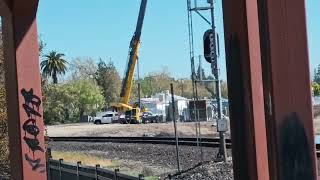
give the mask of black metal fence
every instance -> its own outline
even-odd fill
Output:
[[[58,160],[54,160],[50,158],[48,161],[47,172],[48,170],[48,180],[144,180],[144,176],[143,175],[139,175],[139,177],[135,177],[126,175],[119,172],[119,169],[115,169],[114,171],[108,170],[102,168],[98,165],[95,166],[97,167],[82,166],[80,161],[76,164],[67,163],[63,161],[63,159]]]

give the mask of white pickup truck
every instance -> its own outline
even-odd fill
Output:
[[[103,112],[97,113],[97,115],[98,116],[94,117],[94,124],[109,124],[115,122],[116,122],[120,119],[119,118],[118,112],[106,111],[108,112]]]

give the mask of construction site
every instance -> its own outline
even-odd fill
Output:
[[[320,39],[315,30],[320,27],[314,20],[319,14],[320,3],[301,0],[236,0],[224,1],[206,0],[162,1],[138,0],[123,2],[116,1],[74,2],[35,0],[0,0],[0,180],[154,180],[158,179],[177,180],[320,180],[320,63],[317,59]]]

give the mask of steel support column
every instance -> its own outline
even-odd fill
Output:
[[[313,118],[311,96],[310,77],[307,41],[306,23],[305,0],[258,0],[260,21],[262,62],[263,67],[265,100],[266,111],[270,173],[270,179],[275,180],[296,180],[300,179],[311,180],[316,180],[316,161],[314,137],[313,124]]]
[[[267,144],[264,108],[263,89],[261,63],[260,45],[259,36],[259,31],[258,8],[256,0],[229,0],[223,2],[224,23],[227,67],[229,97],[230,107],[230,118],[232,145],[234,180],[269,180]]]
[[[18,180],[42,180],[46,179],[46,166],[44,143],[44,127],[42,114],[40,78],[38,36],[37,33],[36,16],[38,0],[0,0],[6,4],[6,11],[0,13],[3,15],[2,22],[3,27],[5,66],[6,70],[6,87],[7,97],[8,119],[10,147],[11,175],[11,179]]]
[[[0,16],[3,16],[4,14],[7,10],[7,4],[3,1],[5,0],[0,0]]]

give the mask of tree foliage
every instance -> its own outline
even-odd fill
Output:
[[[90,80],[76,80],[61,84],[49,84],[43,87],[44,115],[45,123],[48,124],[55,122],[63,123],[66,121],[72,122],[76,122],[84,115],[94,115],[96,111],[100,110],[103,106],[104,102],[102,92],[99,87],[94,81]]]
[[[315,70],[314,74],[314,78],[313,82],[315,82],[319,84],[320,84],[320,63],[317,68]]]
[[[109,104],[113,102],[117,102],[119,99],[120,90],[121,82],[120,76],[114,65],[112,61],[111,61],[107,64],[103,61],[100,58],[100,62],[98,64],[98,68],[95,74],[95,79],[98,84],[102,89],[102,90],[104,97],[106,103]]]
[[[170,74],[170,73],[166,67],[162,67],[164,68],[160,71],[154,72],[149,73],[143,80],[142,78],[141,85],[142,92],[145,96],[149,97],[157,93],[165,91],[170,89],[170,82],[171,84],[174,80],[174,79]]]
[[[41,63],[42,75],[46,77],[52,77],[54,85],[58,83],[58,75],[61,74],[65,74],[67,67],[68,62],[64,59],[63,58],[65,55],[61,53],[59,53],[55,51],[52,51],[48,54],[44,56],[45,58]]]
[[[320,84],[315,82],[312,83],[313,92],[314,96],[320,96]]]
[[[51,84],[43,78],[45,83],[43,83],[44,101],[44,110],[46,123],[58,122],[63,123],[66,121],[71,122],[77,122],[82,115],[94,115],[94,112],[99,111],[109,105],[110,103],[119,101],[121,82],[120,76],[112,61],[106,63],[100,59],[100,60],[96,65],[93,59],[89,58],[76,58],[70,63],[71,67],[69,69],[72,78],[62,84]],[[192,79],[178,79],[172,76],[167,67],[163,67],[160,71],[151,72],[138,81],[134,79],[130,102],[134,103],[138,101],[138,82],[141,86],[141,97],[149,97],[165,91],[170,90],[170,84],[173,82],[175,94],[181,96],[191,99],[194,95]],[[200,99],[205,98],[212,98],[215,94],[215,84],[210,82],[197,83],[195,91]],[[203,80],[213,80],[212,76],[206,76],[205,71],[199,68],[198,71],[197,78],[201,72]],[[227,86],[225,82],[221,82],[222,96],[227,98]]]
[[[216,86],[215,81],[209,82],[208,81],[209,80],[214,80],[214,77],[211,75],[206,76],[205,72],[203,68],[202,67],[201,71],[199,66],[197,73],[196,74],[197,79],[200,79],[200,73],[202,73],[202,80],[208,80],[205,82],[199,83],[200,88],[204,88],[203,87],[210,93],[210,95],[206,94],[207,96],[205,97],[215,97],[216,95]],[[227,98],[228,96],[228,89],[227,82],[225,81],[220,81],[220,85],[221,95],[222,97]]]
[[[228,98],[228,85],[226,81],[221,81],[221,96],[225,98]]]
[[[206,75],[204,69],[199,66],[201,65],[199,65],[196,73],[196,77],[199,81],[202,77],[202,80],[205,80],[206,79]]]
[[[45,48],[47,45],[39,35],[38,43],[39,45],[39,56],[41,57],[43,54],[43,52]]]
[[[75,59],[70,63],[70,67],[69,69],[71,72],[72,79],[76,80],[83,79],[93,79],[95,78],[95,74],[97,71],[97,65],[92,58],[81,58],[79,57]]]
[[[167,90],[170,90],[170,83],[173,83],[174,87],[175,94],[181,96],[188,98],[193,98],[193,93],[192,80],[190,79],[175,79],[168,70],[167,68],[163,68],[161,71],[151,72],[140,81],[141,85],[141,91],[142,97],[150,97],[158,93],[163,92]],[[211,89],[215,86],[212,82],[208,82],[204,83],[197,83],[197,89],[198,96],[200,99],[205,97],[210,98],[214,92],[215,91]],[[204,70],[200,71],[200,70],[197,72],[203,72],[202,76],[204,80],[210,78],[205,76]],[[133,94],[133,98],[136,97],[137,92],[135,92],[137,89],[135,84]],[[196,77],[199,77],[199,73],[197,73]],[[223,94],[224,95],[228,94],[227,93],[227,92]]]

